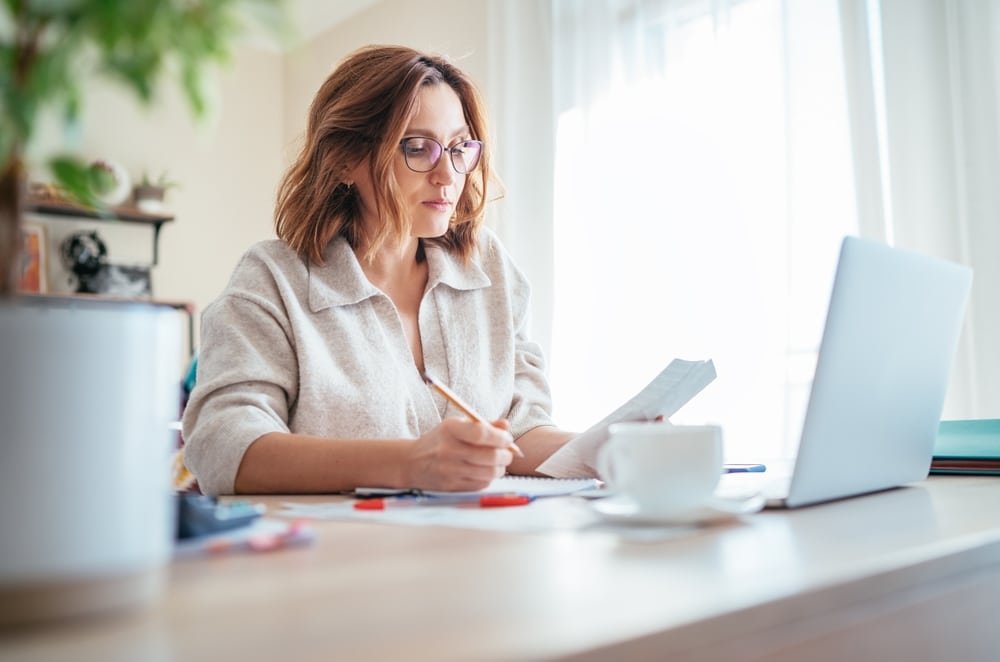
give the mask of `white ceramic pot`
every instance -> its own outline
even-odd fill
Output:
[[[26,298],[0,302],[0,605],[0,623],[26,622],[147,603],[162,592],[165,570],[171,554],[175,527],[169,457],[176,438],[167,425],[178,416],[182,340],[175,310],[146,303],[101,302],[64,298]]]

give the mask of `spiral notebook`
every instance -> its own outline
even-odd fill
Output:
[[[418,492],[425,495],[490,494],[507,494],[514,493],[535,497],[572,495],[600,488],[602,484],[599,480],[592,478],[561,478],[514,476],[507,475],[496,479],[488,486],[482,490],[474,492],[447,492],[420,490],[400,490],[388,488],[360,487],[354,490],[355,497],[373,497],[397,495]]]

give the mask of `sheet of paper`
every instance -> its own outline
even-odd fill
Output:
[[[649,421],[661,416],[667,419],[689,401],[717,376],[712,360],[692,361],[675,359],[634,397],[589,429],[571,440],[538,467],[536,471],[555,477],[571,477],[595,474],[597,453],[608,438],[608,427],[616,422]]]
[[[591,502],[574,497],[558,497],[537,500],[528,505],[500,508],[485,508],[454,506],[427,506],[371,511],[355,510],[352,501],[317,503],[285,502],[278,515],[295,519],[348,520],[418,526],[439,526],[516,533],[548,533],[574,531],[613,536],[620,540],[655,543],[703,534],[704,527],[686,525],[652,526],[644,524],[634,526],[606,521],[590,506]]]

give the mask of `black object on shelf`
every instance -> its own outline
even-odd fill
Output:
[[[60,253],[63,265],[75,276],[78,284],[76,292],[95,294],[101,291],[95,282],[96,277],[106,265],[107,251],[106,245],[97,232],[77,232],[67,237],[60,246]]]

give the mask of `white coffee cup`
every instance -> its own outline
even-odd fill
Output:
[[[720,479],[722,467],[722,429],[716,425],[677,426],[664,422],[613,423],[609,428],[610,438],[598,454],[597,468],[600,475],[614,492],[631,501],[641,514],[654,516],[669,516],[691,510],[709,502]]]
[[[144,604],[161,595],[176,528],[170,480],[170,453],[177,440],[168,423],[178,417],[181,364],[181,327],[177,313],[169,307],[140,302],[112,302],[50,298],[0,301],[0,422],[0,625],[23,623]]]

